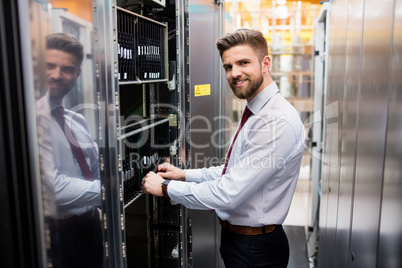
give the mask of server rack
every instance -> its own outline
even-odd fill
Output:
[[[224,86],[221,78],[219,57],[215,47],[215,39],[223,34],[222,26],[223,2],[211,2],[203,0],[191,1],[171,1],[159,7],[160,13],[151,8],[153,18],[145,17],[147,9],[142,9],[143,15],[139,15],[138,10],[132,11],[123,8],[139,1],[96,1],[94,8],[94,18],[105,27],[95,29],[95,51],[106,53],[94,53],[102,56],[95,60],[96,71],[99,75],[97,84],[105,86],[105,90],[99,87],[98,96],[100,105],[105,107],[103,116],[104,128],[100,130],[100,136],[108,136],[107,143],[103,148],[108,150],[100,153],[103,169],[105,197],[103,205],[110,213],[104,214],[105,230],[106,257],[109,266],[146,267],[220,267],[217,238],[219,236],[215,215],[194,211],[190,211],[179,205],[170,203],[168,199],[152,197],[142,194],[139,186],[140,178],[159,163],[167,158],[175,165],[184,168],[195,167],[193,156],[201,151],[192,147],[192,140],[196,138],[191,130],[194,124],[188,124],[193,116],[204,116],[215,123],[211,131],[222,128],[222,109],[224,98],[221,90]],[[201,152],[205,158],[223,157],[224,147],[216,148],[209,144],[209,149],[205,149]],[[203,98],[196,98],[194,88],[201,83],[210,85],[213,93]],[[142,146],[131,146],[147,135],[151,138]],[[198,66],[212,63],[212,73],[203,71]],[[198,42],[206,38],[211,42],[200,47]],[[216,141],[224,143],[225,136],[218,135]],[[206,34],[194,34],[191,38],[190,33],[200,33],[201,28]],[[155,1],[144,1],[152,7]],[[200,18],[201,15],[212,15],[212,22],[210,17]],[[140,164],[141,168],[133,168],[133,164]]]
[[[94,50],[105,51],[111,48],[106,57],[96,59],[95,64],[99,69],[99,85],[104,85],[111,81],[105,88],[99,90],[99,100],[107,107],[113,107],[112,111],[106,109],[104,129],[100,129],[100,135],[108,136],[108,143],[100,153],[100,158],[104,160],[103,176],[108,183],[104,185],[105,196],[103,207],[114,207],[115,212],[104,214],[105,229],[106,259],[109,267],[188,267],[187,259],[189,250],[186,212],[184,208],[160,198],[143,195],[141,187],[141,179],[150,171],[155,171],[158,164],[166,160],[178,166],[178,156],[174,145],[181,142],[177,137],[177,129],[181,122],[177,102],[178,94],[174,80],[168,78],[175,77],[176,70],[170,67],[175,65],[177,54],[169,56],[168,31],[168,23],[155,20],[123,8],[113,1],[97,1],[94,7],[94,15],[100,21],[105,20],[107,27],[97,29],[96,35],[102,40]]]
[[[197,148],[192,148],[191,140],[197,138],[188,123],[193,116],[205,116],[214,123],[212,131],[222,128],[222,121],[214,120],[213,116],[221,117],[224,98],[221,89],[222,82],[219,58],[214,42],[222,33],[223,2],[199,0],[155,1],[121,1],[107,0],[69,1],[69,8],[57,6],[59,1],[16,1],[15,6],[2,4],[2,15],[12,9],[14,17],[15,35],[21,37],[21,45],[16,48],[21,55],[23,84],[20,95],[13,100],[24,106],[22,122],[30,133],[25,150],[29,151],[29,158],[24,160],[28,169],[18,190],[30,192],[27,198],[30,214],[26,215],[32,228],[22,228],[18,231],[31,233],[29,246],[20,247],[18,252],[25,255],[29,251],[32,255],[19,261],[22,267],[26,261],[33,267],[51,266],[52,262],[46,254],[49,248],[48,207],[51,201],[45,195],[42,170],[44,163],[38,157],[38,139],[35,134],[39,126],[35,118],[35,103],[45,92],[46,81],[44,68],[45,36],[53,32],[66,32],[76,37],[84,46],[84,60],[81,74],[70,98],[65,103],[66,107],[82,113],[87,121],[99,149],[99,164],[101,183],[101,216],[105,267],[192,267],[219,266],[219,260],[215,216],[211,213],[206,221],[205,214],[187,210],[180,205],[171,203],[169,199],[152,197],[141,193],[140,180],[149,170],[154,170],[159,162],[167,160],[183,168],[193,167]],[[194,96],[194,88],[200,84],[210,84],[212,94],[206,96]],[[205,157],[223,157],[224,147],[214,148],[201,150]],[[209,28],[213,34],[201,48],[196,42],[203,39],[202,35],[190,35],[190,31],[196,33],[200,28],[207,33]],[[212,68],[197,67],[200,55],[205,55],[201,64],[212,64]],[[199,16],[212,13],[213,21]],[[216,140],[224,143],[224,135],[217,135]],[[211,259],[211,246],[215,257]],[[23,245],[21,238],[17,244]]]
[[[401,152],[401,78],[401,40],[402,4],[400,0],[388,1],[380,7],[376,1],[332,1],[329,16],[330,24],[328,30],[328,85],[324,100],[325,108],[321,183],[322,195],[320,201],[320,232],[318,254],[318,267],[400,267],[402,263],[401,252],[402,231],[400,227],[402,220],[400,212],[402,207]],[[381,39],[375,38],[381,34]]]
[[[36,177],[35,165],[32,161],[35,155],[32,145],[36,142],[33,122],[29,124],[29,118],[26,113],[29,107],[24,100],[26,96],[25,87],[30,84],[28,78],[24,76],[28,67],[23,64],[23,57],[29,53],[29,48],[26,44],[27,39],[20,35],[19,22],[20,9],[27,6],[14,1],[1,1],[0,6],[0,56],[1,60],[0,71],[0,163],[1,174],[0,179],[0,200],[3,205],[2,219],[0,221],[0,234],[2,241],[0,248],[0,256],[5,267],[45,267],[46,261],[42,215],[39,190],[39,181]],[[32,98],[32,92],[27,96]]]

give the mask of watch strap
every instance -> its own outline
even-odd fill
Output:
[[[163,196],[168,198],[169,197],[168,194],[167,188],[169,183],[170,183],[171,180],[167,180],[163,181],[161,185],[162,189]]]

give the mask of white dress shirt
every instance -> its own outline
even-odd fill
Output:
[[[221,220],[228,220],[231,224],[247,226],[259,226],[273,224],[282,224],[287,216],[293,196],[299,174],[302,156],[304,149],[304,127],[295,108],[278,93],[277,85],[274,81],[250,101],[247,106],[253,113],[240,132],[233,146],[226,173],[222,176],[223,165],[216,167],[186,170],[185,182],[177,181],[171,181],[168,187],[168,194],[173,201],[181,204],[188,208],[204,210],[214,209]]]
[[[99,157],[98,146],[91,136],[88,126],[84,117],[80,114],[66,109],[64,113],[65,121],[70,127],[82,149],[87,162],[95,180],[89,181],[84,179],[77,161],[72,153],[70,145],[64,133],[51,113],[51,111],[58,106],[51,102],[47,94],[37,102],[37,111],[39,138],[39,150],[42,161],[41,165],[42,181],[48,199],[56,204],[46,204],[49,210],[48,213],[52,218],[63,219],[76,215],[80,215],[88,211],[101,204],[101,189],[99,177]]]

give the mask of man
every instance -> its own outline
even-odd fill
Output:
[[[142,181],[144,192],[158,196],[168,196],[174,201],[192,209],[212,209],[216,211],[222,225],[221,254],[226,268],[241,267],[286,267],[289,259],[289,247],[286,235],[282,227],[290,206],[299,173],[304,146],[304,129],[297,111],[280,95],[278,89],[269,72],[271,63],[266,40],[260,32],[246,29],[240,29],[217,40],[217,45],[229,85],[238,98],[247,100],[247,104],[241,124],[231,143],[225,165],[215,167],[191,170],[182,170],[166,163],[158,167],[159,173],[148,173]]]
[[[81,65],[84,55],[82,44],[73,37],[62,33],[56,33],[48,36],[46,40],[47,44],[45,53],[47,88],[46,95],[37,101],[37,111],[39,130],[39,150],[42,161],[42,178],[45,177],[44,187],[47,191],[46,196],[55,204],[46,204],[48,208],[46,223],[49,225],[51,242],[48,256],[54,267],[102,267],[103,251],[103,244],[100,217],[97,207],[101,205],[98,153],[98,147],[91,135],[85,119],[82,115],[62,107],[64,97],[71,91],[81,73]]]

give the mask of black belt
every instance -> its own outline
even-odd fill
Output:
[[[245,226],[235,225],[231,224],[227,221],[222,221],[220,218],[219,220],[222,227],[222,228],[235,233],[243,235],[258,235],[268,233],[270,233],[274,231],[277,225],[267,225],[259,227],[255,227]]]

